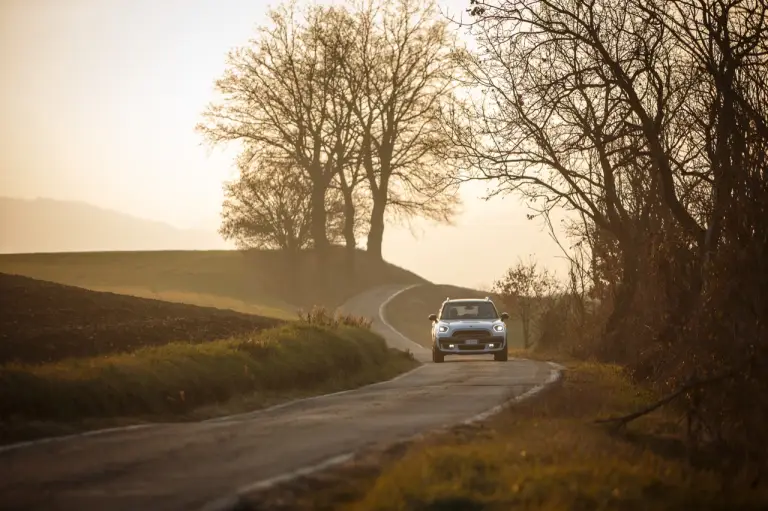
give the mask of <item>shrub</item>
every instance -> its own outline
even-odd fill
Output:
[[[74,420],[89,417],[112,417],[186,413],[200,406],[224,401],[243,393],[314,391],[325,388],[351,387],[393,376],[414,363],[407,355],[387,347],[384,339],[368,330],[339,323],[334,327],[297,323],[255,333],[252,337],[209,342],[204,344],[175,343],[106,357],[71,359],[49,364],[35,365],[8,364],[0,367],[0,416],[8,418]]]
[[[299,311],[298,314],[300,321],[309,325],[320,326],[332,328],[336,328],[340,326],[350,326],[370,330],[373,321],[365,317],[342,313],[339,309],[332,314],[324,307],[315,306],[308,312]]]

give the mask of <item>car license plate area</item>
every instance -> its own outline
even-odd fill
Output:
[[[465,339],[465,344],[470,345],[475,345],[479,342],[478,341],[477,339],[467,339],[466,341]]]

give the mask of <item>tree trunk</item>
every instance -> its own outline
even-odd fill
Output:
[[[382,254],[384,227],[384,215],[386,207],[387,194],[385,189],[384,193],[374,196],[374,202],[371,215],[367,244],[367,252],[379,260],[383,259]]]
[[[621,338],[623,334],[622,324],[629,314],[638,286],[637,276],[638,266],[638,256],[637,251],[625,245],[622,249],[622,277],[614,304],[614,308],[607,320],[604,332],[607,342],[605,346],[610,353],[604,353],[612,359],[623,356],[618,352],[624,345]]]
[[[344,210],[345,220],[343,232],[345,240],[347,267],[349,273],[353,274],[355,265],[356,242],[355,235],[355,206],[351,192],[344,194],[344,201],[345,199]]]
[[[325,202],[326,194],[326,187],[318,183],[313,183],[311,194],[311,234],[315,250],[316,250],[318,257],[322,258],[326,254],[328,247],[328,243],[326,229],[326,206]]]
[[[530,346],[530,327],[532,311],[531,308],[531,304],[528,297],[518,297],[517,301],[518,313],[521,323],[521,327],[523,339],[523,348],[527,350]]]
[[[523,334],[523,339],[524,349],[529,349],[530,345],[530,331],[529,327],[530,323],[530,317],[525,317],[522,322]]]

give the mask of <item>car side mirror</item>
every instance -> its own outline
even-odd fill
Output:
[[[432,323],[433,322],[437,321],[437,317],[436,314],[431,314],[429,315],[429,319]]]
[[[502,312],[500,318],[501,316],[501,320],[504,321],[508,319],[509,318],[509,314],[505,312]]]

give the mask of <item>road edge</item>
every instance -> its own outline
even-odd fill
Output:
[[[426,284],[420,283],[422,284],[413,284],[399,290],[391,295],[380,305],[378,311],[379,319],[384,325],[408,343],[414,345],[417,351],[412,351],[415,357],[416,352],[422,352],[427,357],[427,361],[431,360],[429,357],[430,351],[422,345],[414,341],[403,334],[398,330],[386,319],[385,310],[387,305],[394,299],[401,294],[411,289],[421,286]]]
[[[67,435],[47,437],[4,445],[0,445],[0,454],[31,446],[106,434],[123,432],[171,425],[201,423],[223,422],[227,420],[244,420],[290,406],[310,402],[317,399],[335,396],[396,381],[423,368],[424,364],[419,365],[390,379],[368,384],[358,387],[328,394],[324,394],[303,398],[299,398],[274,405],[269,407],[227,416],[215,417],[198,421],[162,422],[145,423],[109,428],[91,430]]]

